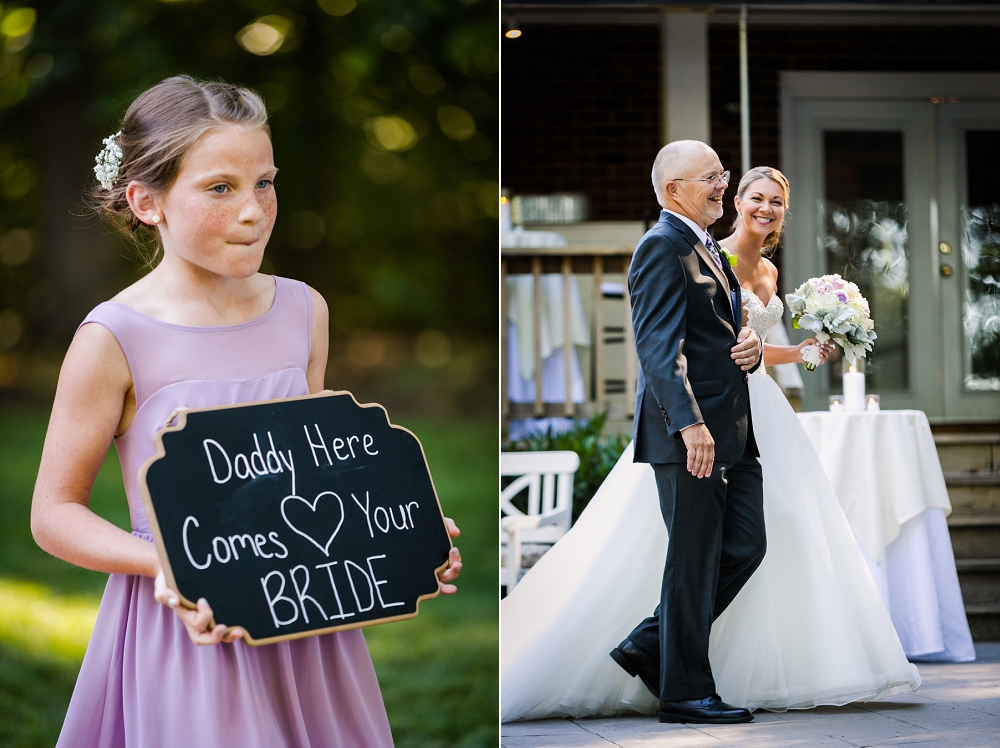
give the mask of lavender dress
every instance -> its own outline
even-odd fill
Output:
[[[191,748],[233,746],[244,748],[360,748],[392,746],[392,739],[375,672],[360,628],[253,648],[241,642],[196,647],[173,612],[154,600],[151,577],[111,574],[58,743],[56,748]],[[127,432],[115,440],[121,463],[134,535],[152,540],[137,483],[138,468],[154,453],[153,436],[176,407],[202,407],[309,394],[306,372],[309,357],[312,308],[308,287],[298,282],[276,277],[276,296],[270,312],[247,323],[222,327],[189,327],[157,321],[116,302],[102,303],[83,322],[101,324],[114,334],[127,358],[135,386],[137,412]]]

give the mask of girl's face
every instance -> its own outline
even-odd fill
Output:
[[[270,138],[264,130],[234,125],[226,125],[203,136],[185,156],[175,182],[156,202],[162,213],[159,229],[166,259],[173,257],[215,275],[239,279],[251,277],[258,271],[276,218],[277,203],[273,182],[276,172]]]
[[[746,190],[742,198],[736,197],[735,204],[740,216],[740,224],[745,231],[762,239],[782,225],[786,207],[785,194],[780,184],[769,178],[760,178],[751,183]]]

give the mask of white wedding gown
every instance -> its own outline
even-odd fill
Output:
[[[762,368],[749,377],[754,431],[762,462],[767,553],[758,570],[711,628],[710,657],[718,692],[724,701],[741,707],[780,710],[842,704],[917,690],[921,681],[916,667],[907,661],[892,623],[843,512],[810,441],[778,386],[764,372]],[[626,712],[655,713],[658,703],[638,678],[631,678],[607,654],[658,604],[668,537],[660,512],[653,471],[647,463],[633,463],[633,448],[630,444],[575,525],[528,573],[501,604],[501,721],[564,716],[610,716]],[[773,295],[766,307],[756,296],[749,295],[750,325],[761,335],[781,319],[781,300]]]

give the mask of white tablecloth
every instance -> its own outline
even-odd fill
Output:
[[[799,413],[799,418],[820,457],[890,613],[908,658],[970,662],[976,658],[962,600],[946,518],[952,509],[929,424],[923,411],[901,410],[876,413],[820,412]]]
[[[528,274],[507,277],[509,303],[507,314],[508,335],[507,354],[507,399],[513,403],[534,403],[536,398],[535,384],[534,307],[534,278]],[[565,370],[563,312],[564,283],[561,274],[543,274],[541,280],[542,297],[539,346],[542,356],[542,401],[546,403],[565,403],[567,380]],[[570,401],[580,404],[586,400],[585,385],[577,348],[590,346],[590,334],[582,303],[577,277],[570,277]],[[544,432],[551,428],[555,432],[567,431],[573,424],[572,418],[514,418],[509,425],[508,437],[514,441],[535,432]]]
[[[534,277],[530,275],[512,275],[507,278],[508,300],[507,321],[516,331],[516,336],[511,336],[509,344],[512,365],[510,369],[519,372],[520,378],[534,386],[535,358],[535,329],[533,315],[535,298],[534,289]],[[564,282],[561,274],[543,274],[541,278],[540,338],[539,345],[543,361],[557,351],[561,352],[564,343]],[[577,277],[573,274],[570,278],[570,344],[576,346],[587,346],[591,344],[589,328],[583,308]],[[565,378],[563,374],[562,393],[551,401],[562,402],[565,398]],[[529,400],[534,401],[533,390]]]

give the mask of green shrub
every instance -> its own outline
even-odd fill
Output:
[[[533,434],[523,439],[504,443],[503,451],[546,451],[567,450],[576,452],[580,458],[580,465],[574,477],[573,506],[573,522],[577,519],[612,469],[630,441],[629,437],[620,434],[600,436],[608,416],[605,412],[591,418],[577,420],[569,431],[553,433],[551,426],[547,431]]]

